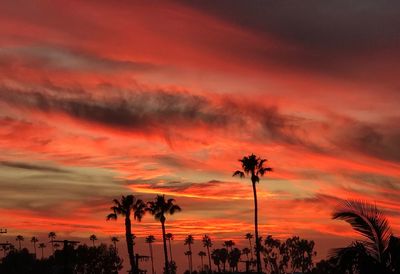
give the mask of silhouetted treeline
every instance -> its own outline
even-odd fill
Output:
[[[0,265],[0,273],[3,274],[117,274],[122,267],[123,260],[118,256],[114,246],[108,246],[101,244],[102,245],[89,247],[86,245],[80,245],[76,248],[72,246],[68,246],[62,250],[56,250],[54,254],[48,258],[38,259],[25,248],[21,250],[10,250],[6,256],[2,259],[2,263]]]

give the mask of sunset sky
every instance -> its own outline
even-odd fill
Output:
[[[180,1],[174,2],[132,1],[15,1],[0,1],[0,227],[8,227],[10,237],[20,234],[28,238],[34,235],[44,238],[49,231],[56,231],[60,237],[86,238],[94,233],[107,242],[110,235],[124,235],[123,221],[105,222],[112,198],[131,193],[147,201],[160,192],[174,198],[184,211],[167,220],[167,229],[176,235],[175,244],[183,249],[182,238],[190,233],[199,239],[205,232],[215,239],[232,239],[244,245],[243,234],[253,231],[253,202],[250,180],[231,177],[233,172],[240,167],[239,158],[252,153],[267,159],[274,172],[266,175],[258,186],[261,234],[283,238],[296,235],[315,240],[322,258],[328,249],[350,240],[355,235],[346,223],[330,219],[331,212],[342,199],[359,199],[374,203],[386,212],[395,233],[400,234],[400,1],[250,1]],[[150,216],[145,216],[142,223],[134,223],[133,231],[139,238],[152,233],[160,240],[161,226]]]

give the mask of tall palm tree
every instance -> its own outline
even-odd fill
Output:
[[[191,246],[194,242],[194,237],[192,235],[188,235],[185,239],[184,241],[184,245],[188,245],[189,251],[192,252],[191,247]],[[191,253],[189,258],[190,260],[189,269],[190,273],[192,273],[193,267],[192,259],[192,255]]]
[[[172,233],[167,233],[166,235],[166,239],[167,239],[169,243],[170,257],[170,262],[172,265],[173,260],[172,251],[171,240],[174,240],[174,237]]]
[[[209,264],[209,270],[211,274],[212,271],[211,260],[210,247],[212,247],[212,243],[211,239],[208,235],[204,235],[203,240],[202,238],[203,246],[204,247],[208,248],[207,249]]]
[[[260,257],[261,244],[259,240],[258,225],[258,211],[257,198],[256,185],[260,180],[260,176],[262,176],[267,172],[273,171],[271,167],[263,167],[267,160],[266,159],[262,159],[253,154],[246,156],[239,160],[242,165],[242,170],[238,170],[233,173],[233,176],[239,176],[244,179],[245,175],[250,177],[252,184],[254,200],[254,224],[255,228],[256,248],[257,272],[260,273],[262,272],[261,265],[261,255]]]
[[[48,237],[50,239],[52,246],[52,252],[54,255],[54,242],[53,242],[56,238],[56,233],[54,232],[49,232]]]
[[[46,248],[46,245],[44,243],[40,243],[39,246],[40,250],[41,248],[41,253],[42,257],[41,257],[43,260],[44,256],[44,248]]]
[[[155,219],[160,221],[162,229],[163,241],[164,252],[165,264],[165,274],[169,274],[168,254],[167,249],[166,238],[165,223],[167,214],[172,215],[182,210],[179,206],[175,204],[175,199],[170,199],[166,200],[164,195],[157,195],[154,201],[148,202],[147,210],[155,217]]]
[[[39,241],[37,237],[32,237],[31,239],[31,243],[33,243],[35,258],[37,256],[36,253],[36,243]]]
[[[253,261],[254,257],[253,259],[253,250],[251,238],[252,240],[253,236],[251,233],[246,233],[245,235],[245,239],[248,239],[250,248],[251,261]]]
[[[387,219],[381,211],[374,205],[358,201],[344,201],[332,214],[333,219],[343,220],[350,224],[355,231],[365,238],[365,240],[353,242],[349,247],[334,249],[332,255],[338,259],[339,265],[346,268],[346,265],[352,268],[356,266],[361,272],[360,268],[367,267],[369,271],[373,271],[373,273],[389,273],[389,269],[393,268],[391,259],[393,256],[390,246],[395,238],[392,233]]]
[[[125,217],[125,233],[127,246],[129,257],[130,264],[132,273],[138,273],[138,269],[136,265],[134,251],[134,247],[133,238],[131,226],[131,214],[133,214],[134,219],[140,222],[145,213],[146,206],[144,202],[132,195],[128,195],[126,196],[122,196],[120,200],[114,199],[113,202],[114,204],[111,208],[112,212],[107,216],[107,220],[117,220],[119,215]]]
[[[93,247],[95,247],[95,241],[99,240],[98,239],[96,235],[92,234],[89,238],[92,242],[93,243]]]
[[[117,242],[119,242],[119,238],[115,236],[111,237],[111,239],[112,243],[113,241],[115,251],[117,251]]]
[[[188,266],[190,270],[190,258],[192,254],[192,252],[188,250],[189,251],[184,252],[185,256],[189,257],[188,258]]]
[[[204,268],[203,257],[207,255],[204,251],[201,251],[197,254],[200,256],[201,260],[201,268],[203,272],[204,270]]]
[[[149,236],[145,238],[146,243],[150,244],[149,245],[150,254],[152,267],[152,274],[154,274],[155,273],[154,268],[153,253],[152,244],[155,240],[155,237],[153,235],[149,235]]]
[[[19,250],[21,250],[21,242],[24,241],[24,237],[21,235],[17,235],[16,238],[16,240],[19,244]]]

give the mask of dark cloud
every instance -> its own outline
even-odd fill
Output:
[[[180,1],[185,5],[189,5],[194,8],[245,29],[269,40],[274,39],[288,46],[291,50],[254,48],[252,51],[236,52],[236,56],[243,56],[245,60],[250,58],[262,64],[277,65],[287,68],[292,66],[297,68],[309,70],[315,73],[329,74],[330,77],[334,76],[345,77],[353,80],[357,77],[371,81],[371,76],[381,74],[383,67],[376,64],[384,58],[386,63],[384,67],[391,70],[399,69],[400,54],[398,50],[400,46],[400,2],[391,0],[377,1],[372,0],[358,1],[336,0],[326,2],[317,0],[299,1],[292,0],[286,1],[258,0],[249,2],[224,0],[216,2],[208,1]],[[353,67],[358,67],[361,71],[355,72]],[[390,80],[398,84],[395,79]],[[364,71],[367,66],[369,71]],[[369,77],[365,77],[365,72]]]
[[[396,121],[391,122],[385,121],[380,124],[369,123],[357,121],[349,120],[339,128],[335,134],[336,135],[332,141],[336,146],[344,151],[356,151],[362,154],[369,155],[386,160],[400,162],[400,130],[397,125],[398,119],[395,119]]]
[[[127,130],[146,132],[161,131],[168,131],[175,127],[182,130],[203,126],[214,129],[241,128],[248,123],[258,124],[261,129],[262,138],[273,139],[284,142],[295,142],[293,133],[290,129],[293,125],[285,115],[281,115],[275,107],[265,107],[244,103],[239,104],[228,98],[219,98],[215,100],[199,95],[195,95],[185,92],[172,92],[160,90],[150,91],[139,91],[123,93],[114,92],[112,96],[100,97],[101,91],[94,97],[87,92],[76,93],[58,89],[53,92],[23,91],[3,86],[0,90],[0,100],[14,107],[36,110],[47,113],[64,113],[79,120],[96,123],[107,126]],[[48,91],[49,87],[44,89]]]
[[[45,172],[64,173],[70,173],[67,170],[49,166],[37,165],[26,163],[14,162],[4,161],[0,161],[0,166],[19,169],[24,169],[28,170]]]

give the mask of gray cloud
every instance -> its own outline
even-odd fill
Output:
[[[84,52],[80,52],[58,47],[38,45],[40,46],[33,46],[1,48],[0,51],[0,66],[11,65],[17,63],[26,67],[38,69],[53,69],[73,71],[102,72],[109,72],[107,73],[118,72],[124,70],[140,72],[157,69],[154,65],[147,63],[111,59]]]
[[[2,166],[11,168],[22,169],[30,170],[35,171],[47,172],[62,173],[68,173],[70,172],[64,169],[54,167],[42,165],[36,165],[28,163],[15,162],[5,161],[0,161],[0,167]]]

